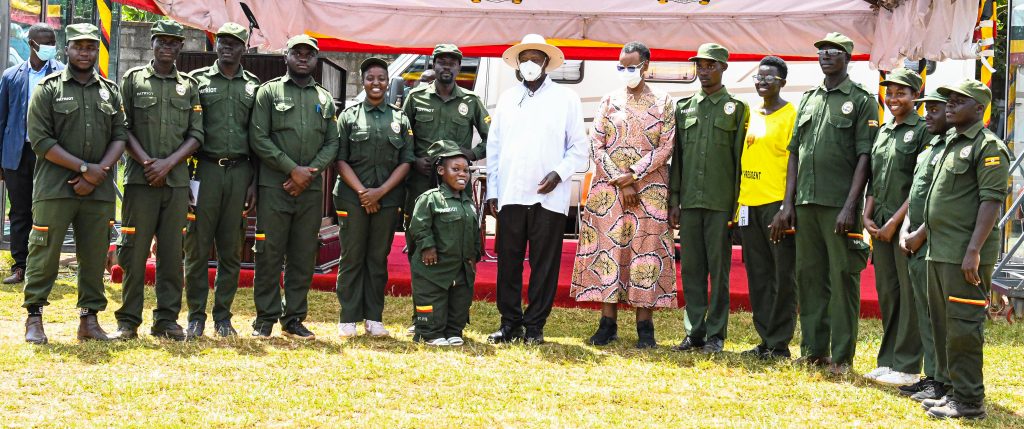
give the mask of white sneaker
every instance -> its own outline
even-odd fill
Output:
[[[879,377],[887,374],[893,371],[888,367],[879,367],[863,375],[863,377],[869,379],[873,380]]]
[[[449,346],[450,344],[447,339],[443,338],[439,338],[434,340],[428,341],[425,344],[433,346]]]
[[[463,338],[459,337],[452,337],[447,339],[448,344],[451,346],[461,346],[465,343],[464,342]]]
[[[342,338],[349,338],[353,337],[357,335],[357,330],[356,323],[339,323],[339,336]]]
[[[920,376],[917,374],[912,374],[895,371],[888,372],[889,373],[874,379],[875,382],[886,385],[895,386],[904,386],[913,384],[920,380]]]
[[[366,320],[365,323],[365,329],[367,334],[376,337],[380,337],[389,336],[390,332],[385,328],[382,322]]]

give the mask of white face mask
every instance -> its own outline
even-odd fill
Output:
[[[519,70],[525,81],[532,82],[537,80],[541,76],[542,72],[542,66],[535,63],[531,61],[528,61],[519,63]]]
[[[641,83],[642,79],[642,71],[639,69],[634,70],[636,71],[630,72],[627,70],[620,71],[618,75],[623,84],[632,89],[636,87]]]
[[[39,45],[39,49],[36,52],[38,58],[43,61],[48,61],[56,57],[57,53],[56,46],[52,45]]]

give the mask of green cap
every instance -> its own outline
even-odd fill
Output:
[[[317,40],[314,38],[305,34],[301,34],[292,37],[287,41],[286,48],[290,49],[298,45],[306,45],[311,47],[316,50],[319,50]]]
[[[361,73],[365,73],[367,69],[373,66],[378,66],[383,68],[386,70],[388,69],[388,65],[387,61],[381,58],[377,57],[371,57],[362,61],[359,68]]]
[[[84,40],[90,40],[101,41],[99,29],[95,25],[87,23],[81,23],[79,24],[74,24],[66,26],[65,29],[67,41]]]
[[[442,158],[456,156],[465,156],[456,142],[449,140],[439,140],[430,145],[427,150],[427,156],[434,158]]]
[[[169,36],[181,39],[185,39],[184,32],[184,27],[179,23],[173,20],[167,19],[163,19],[154,23],[151,29],[151,38],[158,36]]]
[[[932,90],[923,97],[914,100],[914,102],[939,102],[944,103],[948,102],[948,97],[943,95],[937,90]]]
[[[834,45],[839,47],[849,54],[853,55],[854,43],[849,37],[837,32],[833,32],[827,34],[824,38],[814,43],[815,47],[820,49],[824,46],[829,45]]]
[[[463,54],[456,45],[452,44],[439,44],[435,46],[433,51],[432,58],[435,58],[439,55],[444,54],[448,54],[453,55],[457,57],[461,60],[463,58]]]
[[[983,105],[988,105],[992,98],[991,90],[980,81],[973,79],[967,79],[955,85],[947,85],[939,88],[937,92],[948,97],[952,93],[957,93],[971,98]]]
[[[729,51],[724,47],[715,43],[705,43],[698,48],[697,55],[689,58],[689,61],[695,61],[699,59],[706,59],[716,61],[727,64],[729,56]]]
[[[883,85],[892,84],[896,84],[909,87],[915,91],[919,91],[921,86],[922,80],[921,76],[917,73],[909,69],[901,67],[892,71],[887,74],[885,79],[880,83]]]
[[[215,36],[228,36],[236,38],[244,43],[248,43],[248,29],[237,23],[231,22],[227,22],[219,28]]]

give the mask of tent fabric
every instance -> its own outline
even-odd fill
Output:
[[[163,14],[163,11],[159,8],[154,0],[116,0],[123,5],[129,6],[152,13],[157,14]]]
[[[270,50],[281,49],[288,38],[306,32],[327,38],[324,48],[377,52],[420,52],[438,43],[454,42],[490,56],[521,39],[525,33],[537,33],[549,38],[621,44],[635,39],[665,53],[690,53],[703,42],[715,41],[729,48],[736,58],[758,58],[769,53],[792,59],[814,59],[813,42],[836,30],[854,39],[857,58],[867,58],[882,69],[894,68],[908,55],[935,60],[974,58],[973,35],[977,5],[969,1],[909,0],[894,11],[875,12],[864,0],[751,0],[713,1],[708,5],[647,0],[523,0],[520,5],[509,2],[450,0],[244,0],[259,21],[250,43]],[[168,16],[189,25],[212,32],[226,21],[248,22],[236,0],[157,0],[156,5]],[[617,58],[617,49],[604,46],[565,48],[568,58]]]

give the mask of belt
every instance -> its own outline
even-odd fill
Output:
[[[195,156],[199,159],[214,163],[221,167],[230,168],[244,162],[249,162],[249,156],[229,157],[225,157],[219,158],[200,153],[197,153]]]

